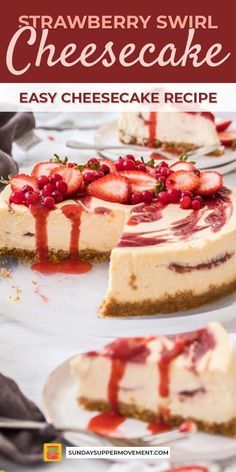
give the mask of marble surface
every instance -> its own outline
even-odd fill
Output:
[[[47,376],[51,370],[67,358],[81,350],[91,349],[95,341],[95,337],[89,337],[85,338],[77,333],[73,336],[69,336],[47,335],[42,331],[30,328],[20,320],[16,321],[3,314],[0,314],[0,371],[9,376],[15,379],[24,393],[40,406],[41,402],[41,392]],[[78,151],[68,152],[63,143],[65,137],[64,133],[69,134],[68,130],[67,132],[49,133],[56,139],[47,141],[47,150],[41,143],[29,152],[26,159],[28,163],[35,161],[40,158],[40,160],[46,159],[48,155],[56,153],[61,154],[67,153],[71,157],[78,157]],[[91,471],[96,467],[97,472],[105,472],[111,467],[111,462],[100,461],[84,460],[81,465],[81,461],[68,461],[55,465],[50,465],[51,470],[55,470],[63,472],[81,470],[84,472]],[[24,468],[9,462],[0,457],[0,466],[11,472],[26,470]],[[79,134],[82,141],[93,140],[94,130],[82,130],[71,133],[72,135]],[[236,186],[236,172],[224,177],[227,185]],[[236,315],[235,320],[226,327],[231,331],[236,331]],[[40,472],[47,467],[45,464],[34,469]],[[103,344],[109,340],[105,339],[99,338],[99,343]],[[21,151],[18,151],[19,159],[24,160]],[[49,132],[44,132],[42,135],[46,140]],[[82,153],[81,160],[89,154],[87,153]],[[45,324],[47,314],[45,311]],[[98,342],[96,337],[96,346]],[[94,153],[90,152],[90,156]]]

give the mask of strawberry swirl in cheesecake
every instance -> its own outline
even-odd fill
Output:
[[[106,159],[92,158],[82,165],[62,160],[57,156],[51,161],[36,164],[31,175],[22,174],[12,177],[0,197],[0,253],[33,260],[33,269],[45,273],[63,272],[68,273],[82,273],[91,270],[91,261],[99,261],[110,258],[109,287],[101,309],[102,316],[131,316],[182,311],[213,301],[234,291],[236,287],[236,225],[235,210],[236,196],[234,191],[224,187],[222,176],[214,171],[200,171],[183,156],[173,165],[153,160],[146,163],[129,154],[114,162]]]

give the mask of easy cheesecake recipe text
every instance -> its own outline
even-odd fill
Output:
[[[223,46],[220,26],[216,24],[212,16],[196,15],[179,15],[175,16],[165,15],[155,16],[130,15],[126,16],[120,15],[75,15],[61,15],[54,17],[47,15],[21,15],[18,20],[15,31],[11,37],[6,50],[6,64],[9,72],[15,76],[21,76],[28,72],[46,65],[51,68],[58,65],[68,68],[75,67],[83,67],[90,68],[99,65],[107,69],[117,65],[127,68],[131,68],[138,65],[144,68],[173,66],[172,67],[185,67],[189,65],[199,69],[203,65],[214,68],[219,67],[227,61],[231,53]],[[213,36],[211,44],[205,44],[203,32],[209,35],[209,30]],[[129,40],[121,38],[117,39],[117,32],[127,30]],[[136,42],[138,30],[146,33],[143,40]],[[58,30],[63,36],[63,41],[58,42]],[[177,41],[176,30],[181,34],[181,42]],[[86,33],[89,37],[88,43]]]

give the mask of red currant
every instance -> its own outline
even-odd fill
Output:
[[[188,196],[184,196],[180,198],[180,206],[182,209],[186,209],[186,210],[191,208],[192,204],[192,201],[190,197]]]
[[[106,164],[102,164],[100,167],[100,169],[103,173],[104,174],[106,175],[110,173],[110,169]]]
[[[136,168],[136,163],[132,160],[128,159],[124,161],[123,166],[123,170],[135,170]]]
[[[196,195],[194,198],[194,200],[200,201],[201,205],[203,204],[203,199],[200,195]]]
[[[145,190],[141,193],[142,201],[145,203],[150,203],[152,201],[153,197],[153,191],[151,190]]]
[[[125,159],[134,161],[135,163],[135,157],[132,155],[127,155],[126,154]]]
[[[133,205],[138,204],[142,202],[142,197],[141,193],[137,192],[135,192],[131,194],[131,204]]]
[[[192,200],[193,200],[193,196],[194,197],[192,192],[188,191],[184,191],[181,193],[181,197],[188,197]]]
[[[194,210],[199,210],[201,207],[201,202],[198,200],[194,199],[192,202],[191,208]]]
[[[171,189],[169,190],[168,191],[169,199],[170,203],[173,203],[174,204],[179,202],[181,197],[181,192],[179,190],[175,189]]]
[[[10,198],[10,202],[16,204],[20,204],[24,203],[25,199],[25,195],[24,192],[20,191],[17,191],[12,193]]]
[[[99,166],[99,162],[96,158],[93,158],[89,159],[87,163],[89,165],[87,166],[92,166],[96,165]]]
[[[164,175],[160,175],[158,178],[159,181],[164,184],[166,183],[166,179],[167,179]]]
[[[137,163],[136,170],[143,172],[147,173],[145,172],[147,172],[147,168],[146,167],[143,163],[139,163],[138,165]]]
[[[31,205],[36,204],[39,199],[39,194],[35,192],[26,192],[25,195],[25,201],[27,205]]]
[[[56,190],[52,192],[52,198],[54,199],[55,203],[59,203],[63,201],[64,200],[64,196],[63,193],[59,192],[61,191]]]
[[[52,183],[55,183],[62,180],[63,179],[61,175],[59,174],[53,174],[50,179]]]
[[[51,183],[49,183],[45,185],[42,190],[42,194],[44,197],[51,196],[52,193],[55,189],[54,185]]]
[[[40,190],[41,189],[48,183],[49,183],[49,178],[47,176],[43,175],[41,177],[40,175],[37,179],[37,184]]]
[[[93,181],[97,179],[97,174],[94,172],[86,172],[84,175],[84,179],[86,183],[92,182]]]
[[[166,177],[168,177],[170,175],[171,171],[168,167],[166,167],[162,166],[160,170],[160,174]]]
[[[167,191],[163,191],[158,194],[158,199],[162,205],[168,205],[166,204],[170,203],[169,195]]]
[[[169,167],[167,163],[165,161],[161,161],[158,166],[160,169],[164,167],[168,168]]]
[[[55,203],[54,199],[50,196],[48,196],[46,197],[41,200],[41,204],[44,206],[49,209],[53,209],[55,207]]]
[[[32,187],[29,185],[24,185],[22,189],[22,192],[26,193],[27,192],[33,192],[34,191],[33,187]]]

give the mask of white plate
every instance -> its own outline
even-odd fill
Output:
[[[209,322],[216,320],[224,324],[236,318],[236,293],[212,304],[201,307],[193,311],[167,315],[159,315],[147,317],[117,318],[103,318],[99,317],[98,309],[106,292],[108,284],[108,263],[95,264],[90,272],[80,275],[71,275],[57,274],[45,276],[31,270],[30,266],[10,259],[10,266],[13,277],[9,279],[0,278],[0,306],[1,312],[42,332],[65,335],[79,335],[116,337],[134,335],[140,336],[152,333],[173,333],[196,329]],[[8,297],[14,297],[17,291],[17,287],[22,291],[18,302]]]
[[[117,145],[124,144],[119,141],[118,136],[118,130],[117,121],[112,121],[101,126],[97,131],[94,138],[95,144],[100,145]],[[211,156],[203,156],[196,158],[197,164],[200,169],[212,168],[227,164],[236,160],[236,151],[232,151],[231,149],[226,149],[224,155],[219,157]],[[119,150],[110,152],[108,151],[101,151],[101,154],[105,157],[112,159],[117,159],[117,156],[121,155],[130,154],[133,150],[124,148],[124,150]],[[136,151],[134,145],[135,155],[140,157],[143,156],[145,160],[150,159],[151,152],[145,147],[143,147],[143,151],[138,150]],[[174,156],[170,153],[165,153],[172,162],[176,162],[176,155]]]
[[[69,359],[54,370],[48,378],[43,391],[43,410],[48,421],[60,425],[68,425],[86,429],[89,420],[97,414],[96,412],[89,412],[84,410],[78,405],[76,400],[77,384],[77,379],[71,372]],[[235,455],[236,441],[222,436],[211,435],[203,433],[197,433],[188,438],[170,443],[172,461],[189,461],[187,460],[197,461],[225,459]],[[122,436],[128,437],[137,435],[141,435],[147,431],[145,423],[134,419],[127,419],[119,426],[119,431]],[[67,441],[76,446],[87,445],[86,439],[82,438],[80,434],[66,432],[64,436]],[[89,439],[91,445],[99,445],[99,442],[95,444]]]

